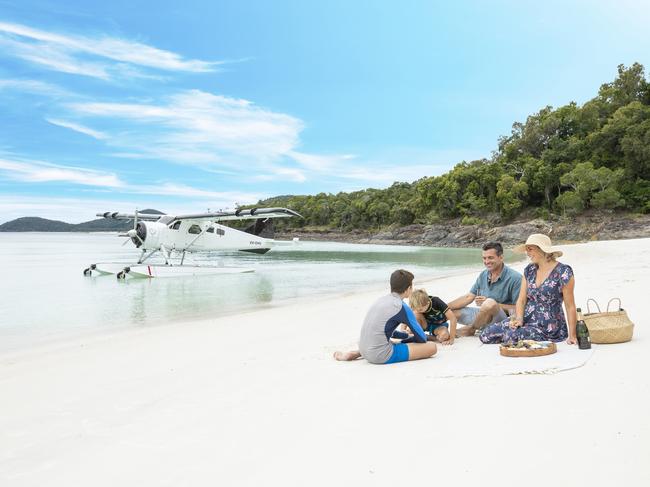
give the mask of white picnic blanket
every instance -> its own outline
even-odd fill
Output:
[[[519,374],[554,374],[558,372],[577,368],[583,366],[593,355],[595,348],[587,350],[581,350],[576,346],[571,346],[563,342],[557,344],[557,352],[550,355],[538,357],[505,357],[500,355],[498,345],[484,345],[475,337],[457,339],[451,347],[438,346],[438,354],[434,357],[435,365],[428,368],[428,376],[440,378],[453,377],[466,377],[497,376]]]

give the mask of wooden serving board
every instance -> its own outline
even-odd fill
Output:
[[[500,353],[502,356],[515,357],[532,357],[549,355],[557,352],[557,348],[555,343],[551,343],[549,347],[538,349],[528,349],[524,348],[518,349],[511,349],[506,346],[502,345],[500,347]]]

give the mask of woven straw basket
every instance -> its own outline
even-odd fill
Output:
[[[587,312],[584,316],[584,320],[589,331],[592,343],[603,344],[620,343],[630,341],[632,338],[634,325],[630,320],[626,311],[621,308],[621,302],[619,298],[612,298],[608,303],[606,312],[601,312],[600,308],[595,300],[590,298],[587,302]],[[610,305],[613,301],[618,301],[618,311],[609,311]],[[592,301],[599,312],[591,312],[589,305]]]

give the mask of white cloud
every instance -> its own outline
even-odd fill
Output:
[[[24,25],[0,21],[0,45],[5,53],[45,67],[53,70],[105,79],[120,75],[138,76],[139,72],[134,67],[139,67],[172,72],[206,72],[215,71],[221,62],[209,62],[184,58],[178,54],[153,47],[139,42],[102,35],[93,37],[60,34],[32,28]]]
[[[57,165],[41,161],[29,161],[4,158],[0,157],[0,176],[4,176],[10,180],[35,184],[53,182],[63,182],[69,184],[94,187],[94,191],[108,190],[113,194],[134,195],[163,196],[168,203],[170,198],[190,200],[196,201],[196,206],[190,207],[186,202],[185,211],[194,213],[208,207],[217,208],[232,206],[234,202],[253,203],[259,200],[263,196],[255,193],[236,191],[213,191],[196,188],[183,184],[166,182],[129,184],[119,179],[115,174],[82,168]],[[87,208],[88,204],[82,204]]]
[[[77,132],[81,133],[100,140],[108,138],[108,135],[101,132],[84,126],[73,122],[58,119],[48,118],[46,120],[51,124],[59,126],[70,129]]]
[[[270,173],[266,173],[253,176],[253,179],[260,181],[267,181],[280,180],[296,182],[300,183],[305,182],[307,178],[304,172],[298,169],[290,168],[280,168],[273,169]]]
[[[258,198],[257,194],[250,193],[226,191],[224,192],[204,190],[181,184],[173,183],[162,183],[150,185],[130,185],[125,188],[125,192],[154,195],[162,195],[176,197],[196,198],[209,199],[217,201],[240,201],[255,202]]]
[[[337,174],[341,178],[362,181],[371,184],[377,184],[383,186],[387,186],[397,181],[404,182],[412,182],[426,176],[432,176],[436,172],[436,166],[432,165],[412,165],[408,166],[400,165],[369,165],[371,166],[341,167]]]
[[[368,185],[388,185],[397,180],[410,181],[440,172],[438,166],[449,167],[461,159],[456,157],[443,161],[430,155],[398,150],[379,159],[347,154],[314,154],[301,150],[300,134],[304,126],[302,120],[287,114],[263,108],[250,101],[194,90],[187,90],[158,100],[134,102],[106,102],[86,101],[78,95],[68,94],[68,104],[55,106],[60,112],[47,121],[105,142],[110,156],[123,158],[194,165],[210,172],[229,172],[233,180],[239,173],[242,180],[269,181],[284,181],[298,184],[317,179],[333,185],[352,180]],[[142,70],[201,72],[217,70],[218,63],[186,59],[179,55],[137,42],[103,35],[93,36],[68,35],[36,29],[19,24],[0,22],[0,51],[60,71],[107,79],[118,77],[150,76]],[[156,193],[162,186],[130,186],[111,173],[59,166],[45,166],[26,160],[18,166],[0,168],[9,177],[26,181],[61,181],[99,187],[118,188],[122,192],[142,192],[146,189],[151,194],[169,194],[187,197],[220,197],[217,193],[180,185],[168,186],[166,193]],[[0,89],[21,89],[27,92],[62,96],[55,86],[32,80],[0,80]],[[106,120],[116,129],[99,131],[92,128],[98,119]]]
[[[125,185],[115,174],[103,172],[82,168],[57,165],[39,161],[31,161],[13,160],[0,158],[0,173],[4,173],[7,178],[19,181],[33,183],[58,182],[63,182],[82,185],[112,188],[118,188]]]
[[[302,121],[289,115],[273,112],[257,106],[249,101],[216,95],[197,90],[190,90],[169,97],[159,104],[145,103],[76,103],[67,106],[79,116],[108,118],[130,123],[128,134],[112,137],[111,144],[120,148],[127,156],[166,160],[171,162],[224,167],[240,167],[242,163],[258,166],[273,162],[277,164],[281,158],[288,157],[299,142],[299,134],[303,126]]]
[[[0,79],[0,90],[15,90],[20,92],[46,96],[55,98],[62,97],[72,97],[71,93],[63,88],[52,84],[40,81],[28,79]]]
[[[251,179],[258,181],[283,181],[301,183],[318,178],[331,181],[354,180],[374,185],[389,185],[396,181],[413,181],[421,177],[438,174],[460,159],[459,153],[451,151],[433,153],[406,149],[388,155],[387,162],[367,159],[351,154],[312,154],[298,150],[303,122],[297,118],[263,109],[249,101],[220,96],[196,90],[190,90],[169,97],[160,103],[73,103],[68,105],[77,118],[106,118],[117,124],[130,124],[126,135],[111,136],[110,145],[119,149],[111,155],[116,157],[157,160],[196,165],[208,170],[222,169],[239,170],[244,166]]]
[[[297,162],[308,169],[321,172],[324,171],[329,171],[336,167],[348,162],[349,162],[357,157],[349,154],[339,155],[321,155],[309,154],[296,151],[291,151],[287,154]]]
[[[451,164],[461,161],[452,159],[445,162],[438,163],[435,161],[445,161],[451,152],[424,153],[407,149],[402,152],[396,152],[384,158],[395,162],[364,159],[352,154],[332,155],[322,155],[310,154],[294,151],[289,152],[290,157],[308,170],[310,178],[325,178],[329,180],[354,180],[367,185],[388,186],[396,181],[411,182],[426,176],[438,175],[448,170]],[[414,163],[403,162],[410,160],[418,161]],[[454,157],[458,157],[458,153],[454,153]]]
[[[107,65],[103,63],[77,59],[68,53],[56,47],[40,43],[34,44],[29,44],[9,39],[2,35],[2,30],[0,27],[0,46],[2,46],[4,52],[32,63],[41,65],[52,70],[67,73],[87,76],[104,79],[109,79],[111,76]]]

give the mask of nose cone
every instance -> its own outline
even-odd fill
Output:
[[[140,248],[144,244],[144,240],[146,237],[146,229],[140,221],[137,225],[136,229],[132,229],[127,232],[128,236],[136,247],[136,248]]]

